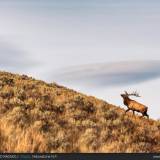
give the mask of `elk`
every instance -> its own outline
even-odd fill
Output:
[[[130,93],[132,94],[127,93],[127,91],[124,91],[124,94],[121,94],[122,99],[123,97],[123,101],[124,105],[128,106],[127,107],[127,111],[126,109],[125,114],[130,110],[134,111],[133,112],[133,116],[135,111],[136,111],[141,113],[143,118],[145,115],[148,119],[149,117],[149,115],[147,113],[148,107],[140,103],[135,101],[135,100],[130,99],[129,97],[132,96],[140,97],[138,93],[136,92]]]

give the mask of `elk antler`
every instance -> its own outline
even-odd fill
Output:
[[[129,95],[127,91],[123,91],[126,93],[124,94],[128,96]]]
[[[130,93],[130,94],[126,91],[124,91],[127,96],[133,96],[140,97],[140,96],[137,92],[137,91]]]

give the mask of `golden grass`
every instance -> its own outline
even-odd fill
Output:
[[[160,152],[160,121],[149,120],[138,116],[134,116],[129,113],[126,116],[123,109],[110,104],[104,101],[88,96],[82,94],[58,85],[54,83],[48,84],[23,75],[22,76],[5,72],[0,72],[0,152],[117,152]]]

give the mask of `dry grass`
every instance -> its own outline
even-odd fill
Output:
[[[54,83],[50,84],[30,78],[26,76],[21,76],[4,72],[0,72],[0,148],[0,152],[160,152],[160,121],[149,120],[144,118],[139,118],[138,116],[134,116],[129,113],[124,117],[124,110],[120,108],[93,97],[83,95],[74,91],[58,85]]]

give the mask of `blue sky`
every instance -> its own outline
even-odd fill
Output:
[[[139,101],[151,107],[149,112],[153,118],[159,118],[160,109],[157,108],[159,101],[159,91],[160,87],[159,72],[158,68],[160,63],[160,49],[159,45],[160,41],[160,1],[156,0],[92,0],[13,0],[0,0],[0,64],[1,70],[31,75],[36,78],[45,80],[49,82],[55,81],[85,93],[93,95],[106,100],[114,104],[123,106],[122,101],[119,95],[123,90],[138,90],[144,96]],[[85,78],[85,76],[79,77],[77,83],[71,79],[66,77],[64,72],[72,73],[73,68],[75,74],[81,69],[81,75],[89,74],[93,73],[92,78]],[[86,82],[91,83],[93,85],[86,85]],[[140,71],[141,75],[137,74],[137,71]],[[62,78],[63,73],[65,78]],[[98,86],[101,82],[101,87]],[[154,65],[156,59],[156,65]],[[112,81],[115,83],[110,83]]]

